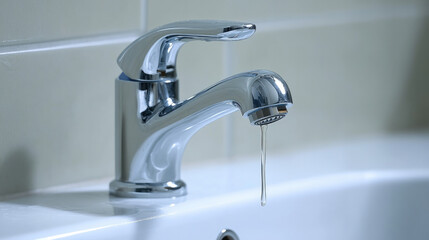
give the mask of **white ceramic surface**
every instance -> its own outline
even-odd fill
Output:
[[[0,202],[0,239],[196,239],[215,239],[223,228],[233,229],[242,240],[265,239],[309,239],[350,240],[367,239],[388,240],[405,239],[409,240],[426,239],[429,235],[429,134],[410,134],[406,135],[364,139],[298,153],[268,156],[268,201],[265,207],[259,206],[259,158],[255,155],[254,160],[233,162],[227,165],[208,165],[183,170],[183,179],[187,182],[189,193],[185,198],[170,200],[124,199],[109,196],[107,192],[108,179],[79,185],[58,187],[19,197],[11,197]]]

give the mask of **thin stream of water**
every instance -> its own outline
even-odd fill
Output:
[[[266,125],[260,125],[261,129],[261,186],[261,206],[265,206],[266,204],[266,157],[266,134],[268,126]]]

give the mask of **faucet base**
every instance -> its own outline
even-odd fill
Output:
[[[165,182],[166,183],[139,183],[125,182],[118,180],[113,180],[110,184],[110,194],[120,197],[135,198],[167,198],[178,197],[186,195],[186,184],[182,180]]]

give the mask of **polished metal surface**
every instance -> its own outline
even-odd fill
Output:
[[[219,234],[217,238],[215,239],[218,240],[239,240],[239,238],[237,234],[232,230],[228,229],[223,229]]]
[[[116,196],[125,197],[136,197],[155,198],[159,198],[167,196],[170,197],[178,197],[186,195],[186,185],[182,180],[157,183],[132,183],[124,182],[119,180],[115,180],[110,183],[110,191],[114,193]]]
[[[216,41],[223,41],[240,40],[248,38],[255,32],[256,28],[254,24],[228,21],[187,21],[171,23],[160,27],[153,30],[139,38],[132,43],[122,52],[117,61],[123,72],[129,77],[136,80],[158,80],[162,79],[175,78],[176,74],[175,70],[177,54],[180,48],[185,42],[193,40]]]
[[[280,119],[287,113],[287,109],[292,103],[292,97],[286,82],[276,73],[264,70],[251,71],[235,75],[223,80],[188,99],[180,102],[178,98],[178,80],[172,75],[162,71],[163,66],[171,67],[175,70],[175,60],[178,49],[185,40],[235,40],[247,38],[254,32],[255,26],[251,24],[213,21],[191,21],[169,24],[154,30],[136,40],[120,55],[118,62],[124,72],[116,79],[116,128],[115,148],[116,152],[116,179],[110,183],[111,194],[124,197],[174,197],[186,195],[185,183],[180,179],[181,159],[186,145],[192,135],[205,125],[223,116],[239,110],[243,116],[248,118],[251,124],[258,125],[271,123]],[[166,51],[162,44],[170,44],[175,51]],[[144,51],[147,56],[140,56]],[[134,61],[142,61],[137,65]]]

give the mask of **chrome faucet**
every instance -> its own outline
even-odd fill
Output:
[[[181,46],[186,42],[193,40],[218,41],[241,40],[249,37],[257,30],[254,24],[237,22],[219,21],[185,21],[168,24],[155,29],[142,36],[129,45],[119,56],[117,62],[123,72],[115,81],[116,101],[115,143],[116,179],[109,184],[111,194],[123,197],[141,197],[150,198],[182,196],[186,194],[186,186],[180,176],[181,159],[186,145],[192,135],[205,125],[221,117],[238,110],[254,125],[270,124],[284,117],[287,112],[287,107],[292,104],[292,97],[286,82],[277,74],[271,71],[259,70],[238,74],[223,80],[188,99],[180,102],[178,98],[178,80],[176,76],[176,57]]]

